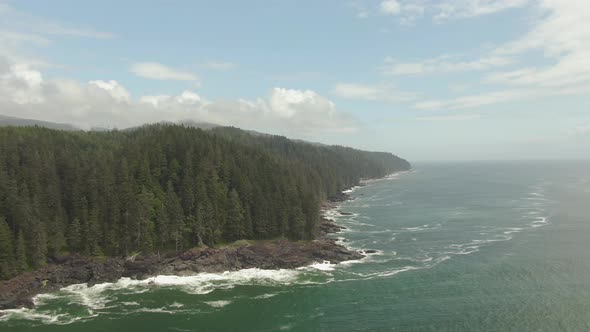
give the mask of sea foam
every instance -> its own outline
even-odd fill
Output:
[[[211,307],[220,308],[224,307],[232,303],[232,301],[226,300],[220,300],[216,301],[208,301],[203,303],[205,303]]]

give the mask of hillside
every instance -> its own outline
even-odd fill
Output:
[[[365,178],[374,178],[410,168],[409,162],[388,153],[366,152],[344,147],[316,145],[289,140],[283,137],[253,135],[235,128],[215,128],[208,130],[176,125],[158,124],[122,131],[95,132],[65,131],[36,127],[0,127],[0,279],[7,279],[23,271],[40,267],[60,256],[69,253],[115,256],[127,255],[134,252],[178,251],[204,244],[210,246],[242,239],[269,239],[282,237],[294,240],[313,239],[320,217],[320,202]]]
[[[37,120],[12,117],[0,114],[0,127],[5,126],[23,127],[32,126],[44,127],[45,128],[61,130],[79,130],[76,127],[68,124],[57,123]]]

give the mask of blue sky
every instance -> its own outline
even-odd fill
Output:
[[[479,0],[221,1],[64,1],[0,1],[0,114],[72,123],[84,128],[99,127],[122,128],[150,122],[192,120],[219,123],[326,143],[393,152],[412,160],[551,159],[586,159],[590,150],[590,4],[568,0]]]

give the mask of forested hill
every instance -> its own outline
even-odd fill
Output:
[[[5,279],[25,270],[42,266],[54,257],[69,253],[82,253],[88,255],[122,255],[140,251],[144,253],[160,250],[181,250],[201,244],[211,245],[243,239],[259,239],[286,237],[296,240],[312,238],[319,219],[319,206],[323,199],[359,182],[361,178],[380,177],[396,171],[410,169],[410,163],[389,153],[366,152],[342,147],[315,145],[270,135],[256,135],[234,128],[199,129],[174,125],[150,125],[131,130],[102,132],[62,131],[36,127],[0,127],[0,279]]]

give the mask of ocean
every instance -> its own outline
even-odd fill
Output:
[[[459,162],[415,164],[413,170],[369,183],[350,192],[353,198],[327,214],[348,229],[335,235],[346,246],[360,250],[377,250],[364,259],[336,265],[324,261],[301,269],[268,271],[253,269],[217,274],[204,274],[188,277],[160,276],[144,281],[125,279],[110,284],[69,286],[57,293],[37,296],[35,309],[4,310],[0,312],[0,331],[358,331],[590,331],[590,162],[538,162]]]

